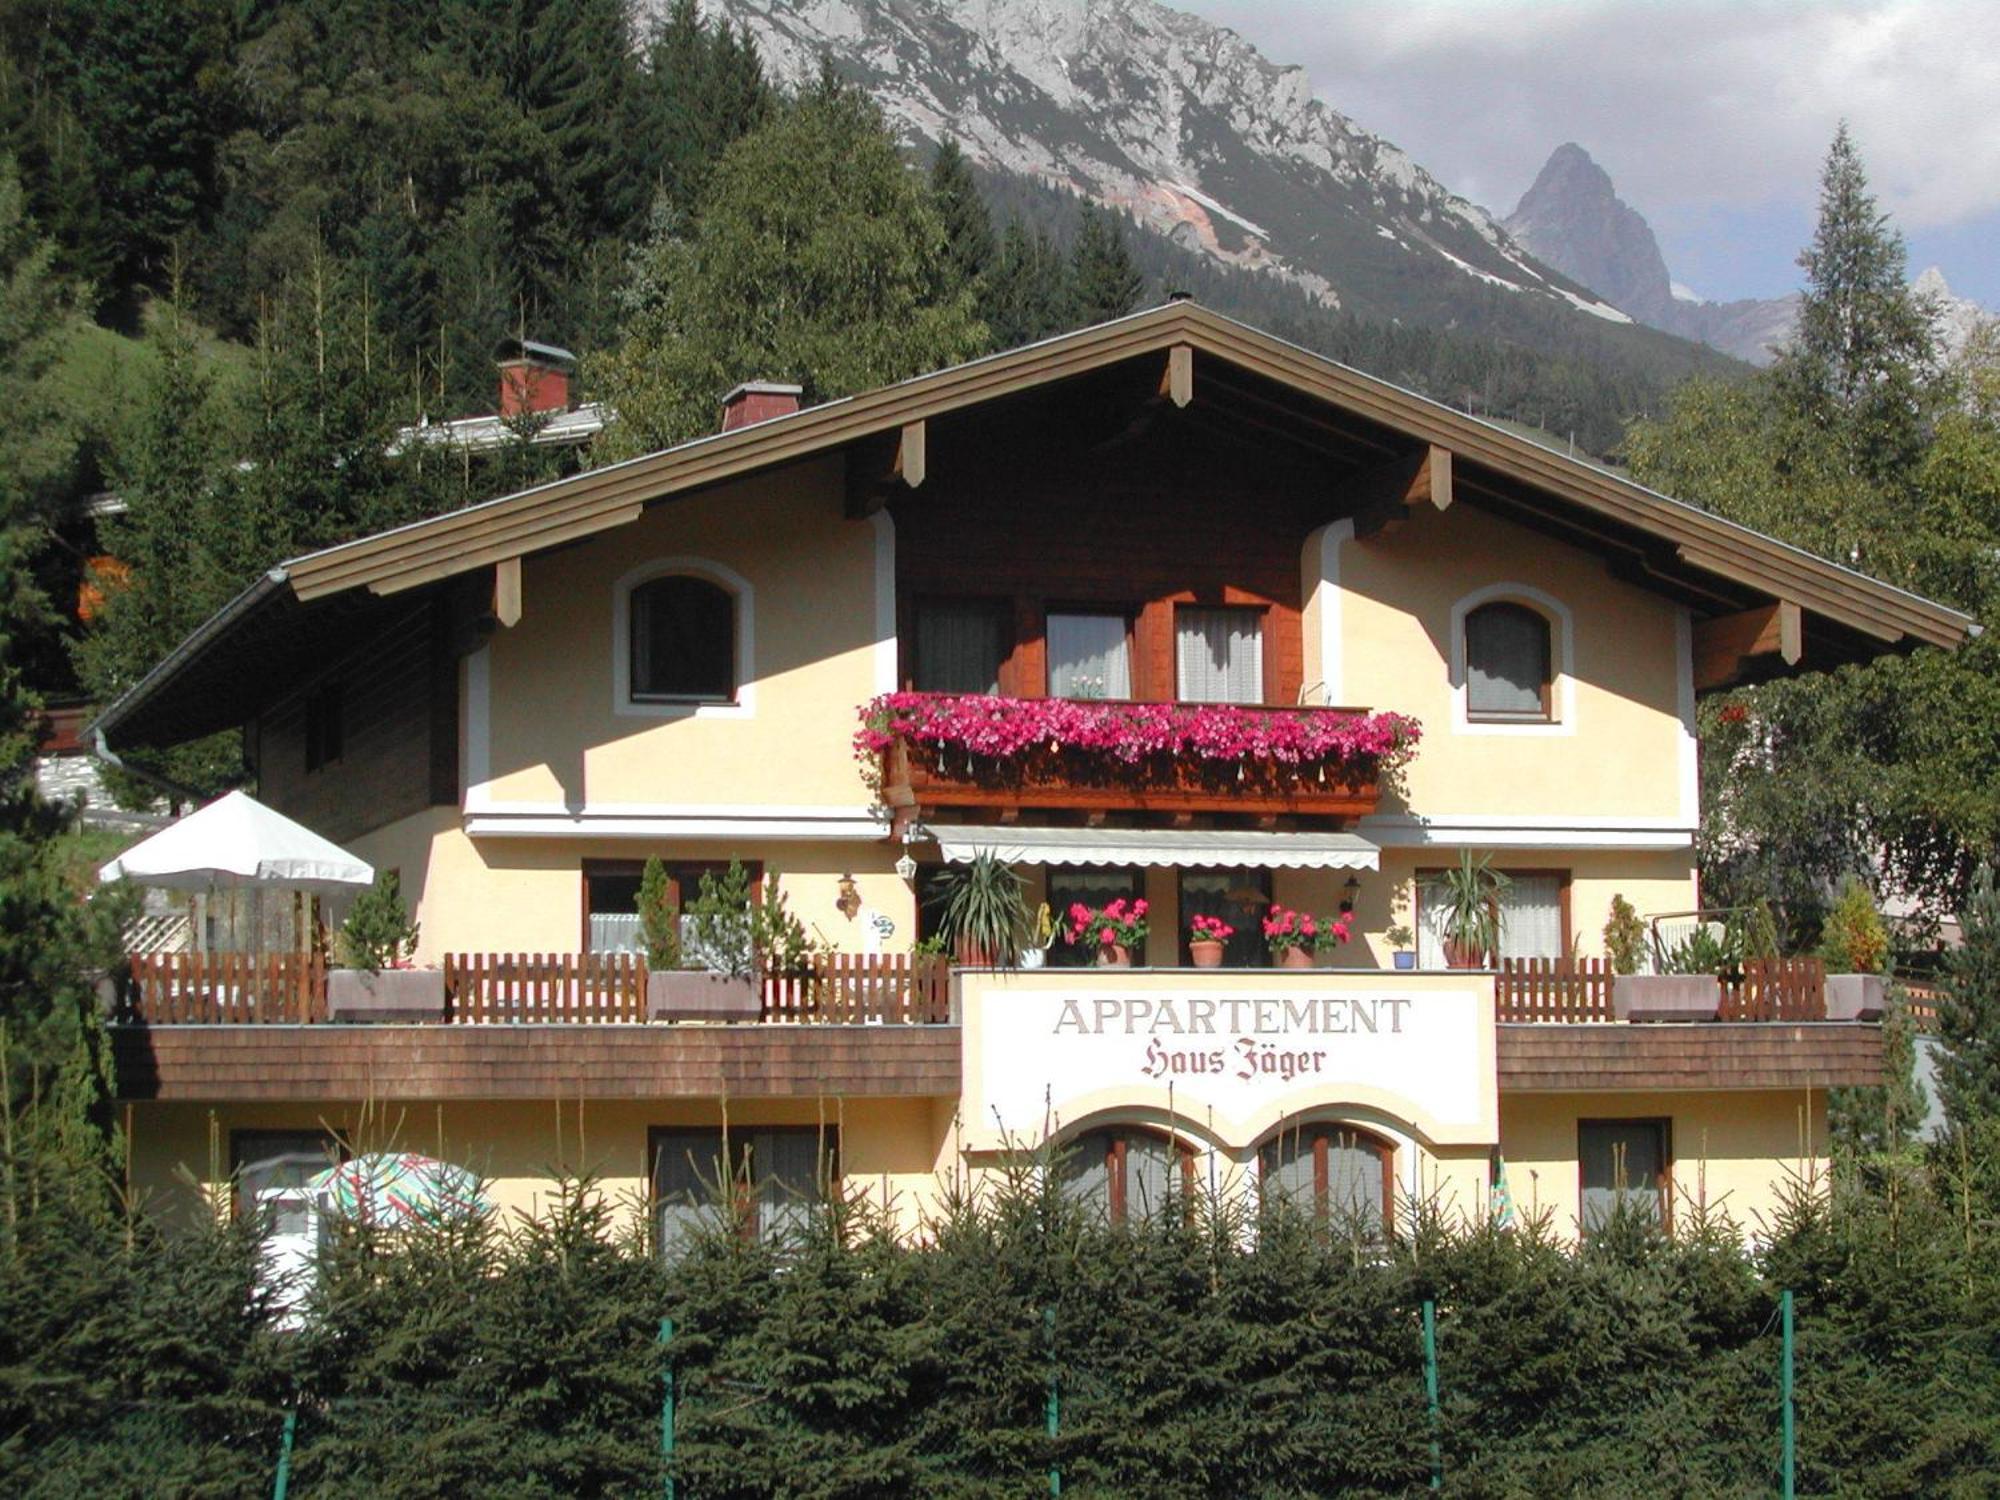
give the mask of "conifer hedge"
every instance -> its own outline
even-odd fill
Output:
[[[1775,1223],[1749,1226],[1684,1208],[1671,1238],[1628,1216],[1575,1249],[1544,1223],[1467,1226],[1421,1206],[1390,1241],[1290,1210],[1192,1200],[1113,1226],[1051,1185],[1046,1163],[1024,1162],[997,1189],[953,1197],[921,1243],[888,1234],[880,1202],[841,1205],[781,1245],[756,1244],[722,1222],[667,1261],[648,1245],[632,1207],[572,1180],[538,1220],[458,1222],[395,1235],[348,1226],[330,1240],[301,1324],[291,1330],[257,1290],[255,1233],[223,1218],[167,1234],[57,1172],[26,1172],[62,1154],[15,1119],[7,1139],[5,1275],[0,1278],[0,1490],[27,1495],[269,1495],[288,1409],[295,1414],[291,1496],[662,1495],[670,1471],[677,1498],[1047,1495],[1054,1470],[1067,1497],[1368,1496],[1431,1493],[1434,1438],[1446,1495],[1769,1495],[1779,1462],[1777,1292],[1796,1294],[1800,1494],[1923,1496],[2000,1493],[2000,1155],[1993,1132],[1967,1131],[1927,1154],[1847,1162],[1831,1183],[1799,1183]],[[1426,1403],[1420,1308],[1435,1302],[1441,1403],[1434,1424]],[[671,1468],[662,1437],[669,1374],[674,1396]]]

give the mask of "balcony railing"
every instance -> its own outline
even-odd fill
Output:
[[[1503,1022],[1610,1022],[1617,1019],[1613,1005],[1614,973],[1604,959],[1504,959],[1496,976],[1496,1018]],[[1826,971],[1822,960],[1804,959],[1751,960],[1720,978],[1720,1005],[1715,1018],[1722,1021],[1820,1021],[1826,1019]]]
[[[882,800],[890,809],[983,808],[999,812],[1046,811],[1300,815],[1349,820],[1376,810],[1383,781],[1412,754],[1419,731],[1414,719],[1353,708],[1277,708],[1114,701],[1020,700],[977,695],[891,694],[865,707],[858,749],[877,757]]]
[[[330,1021],[325,961],[301,954],[133,954],[119,988],[112,1019],[123,1025],[323,1024]],[[479,953],[446,955],[441,971],[444,1024],[631,1024],[647,1022],[647,968],[643,954]],[[763,978],[761,1023],[826,1024],[938,1024],[950,1021],[950,961],[940,956],[831,954],[816,957],[804,971]]]

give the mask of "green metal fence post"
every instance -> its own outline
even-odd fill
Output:
[[[662,1317],[657,1341],[666,1357],[663,1363],[663,1400],[661,1420],[661,1450],[663,1462],[663,1483],[665,1500],[676,1500],[676,1482],[673,1469],[675,1450],[675,1382],[670,1350],[674,1326],[671,1318]]]
[[[1046,1433],[1051,1442],[1051,1457],[1048,1477],[1049,1493],[1053,1496],[1060,1496],[1062,1492],[1061,1464],[1054,1454],[1054,1444],[1060,1432],[1060,1402],[1059,1385],[1055,1355],[1055,1311],[1052,1306],[1044,1309],[1044,1331],[1048,1365],[1046,1412]]]
[[[1439,1380],[1436,1339],[1436,1309],[1434,1299],[1426,1298],[1422,1304],[1423,1342],[1427,1404],[1432,1470],[1430,1487],[1434,1490],[1442,1489],[1442,1460],[1440,1434]]]
[[[282,1430],[280,1451],[276,1471],[273,1494],[273,1500],[287,1500],[297,1417],[297,1403],[286,1409]]]
[[[1781,1489],[1784,1500],[1793,1500],[1795,1493],[1795,1458],[1796,1436],[1794,1401],[1794,1329],[1793,1293],[1787,1289],[1781,1291],[1782,1354],[1781,1359],[1782,1438]]]

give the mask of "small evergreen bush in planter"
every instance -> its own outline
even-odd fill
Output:
[[[419,925],[410,920],[400,892],[399,874],[392,869],[379,872],[373,885],[357,897],[336,941],[336,959],[342,967],[373,972],[407,965],[418,939]]]

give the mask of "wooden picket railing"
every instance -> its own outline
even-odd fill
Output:
[[[119,986],[116,1019],[134,1024],[305,1024],[326,1021],[326,965],[321,957],[300,954],[196,953],[139,953],[129,957],[125,979]]]
[[[950,1021],[950,960],[942,955],[869,955],[837,953],[818,959],[808,974],[767,976],[763,986],[763,1019],[772,1022],[851,1024],[879,1023],[934,1024]]]
[[[1599,958],[1555,959],[1502,959],[1496,977],[1497,1020],[1504,1022],[1592,1022],[1613,1020],[1612,999],[1613,970],[1607,960]]]
[[[1720,1019],[1727,1021],[1816,1021],[1826,1019],[1824,962],[1816,958],[1745,960],[1740,975],[1723,978]]]
[[[465,1023],[633,1023],[646,1021],[646,964],[643,955],[628,953],[550,953],[516,954],[471,953],[445,955],[444,967],[447,1021]]]

